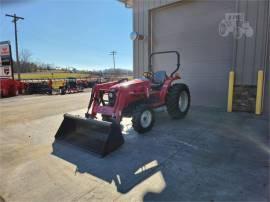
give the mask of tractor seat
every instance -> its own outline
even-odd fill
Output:
[[[160,90],[168,76],[166,75],[166,71],[157,71],[159,72],[155,72],[153,75],[151,86],[152,89],[155,90]]]

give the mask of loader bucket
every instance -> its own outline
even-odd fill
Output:
[[[123,144],[124,140],[122,135],[120,126],[119,124],[91,119],[82,118],[78,116],[74,116],[69,114],[65,114],[64,119],[62,123],[55,136],[55,140],[63,142],[68,143],[98,154],[104,156],[110,153],[115,150]]]

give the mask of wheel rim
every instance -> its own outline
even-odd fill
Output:
[[[150,126],[152,119],[152,113],[148,110],[147,110],[142,113],[140,123],[141,121],[141,126],[144,128],[146,128]]]
[[[186,110],[188,106],[188,95],[186,91],[182,91],[180,94],[179,98],[179,102],[178,103],[180,111],[182,112],[186,111]]]

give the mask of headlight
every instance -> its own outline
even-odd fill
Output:
[[[108,98],[113,98],[114,96],[112,92],[109,92],[108,96],[110,97]]]
[[[114,106],[114,105],[116,98],[116,93],[113,91],[108,93],[108,98],[109,104],[110,106]]]

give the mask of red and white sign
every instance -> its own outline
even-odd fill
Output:
[[[1,67],[0,76],[1,77],[6,77],[4,78],[8,77],[11,77],[12,75],[12,71],[10,66],[5,66],[7,67]]]
[[[9,43],[2,43],[4,44],[0,44],[0,78],[12,78],[12,70],[11,66],[12,64],[12,60],[11,56],[10,47]]]
[[[10,55],[9,45],[7,44],[2,44],[4,45],[0,45],[0,54],[1,56]]]

